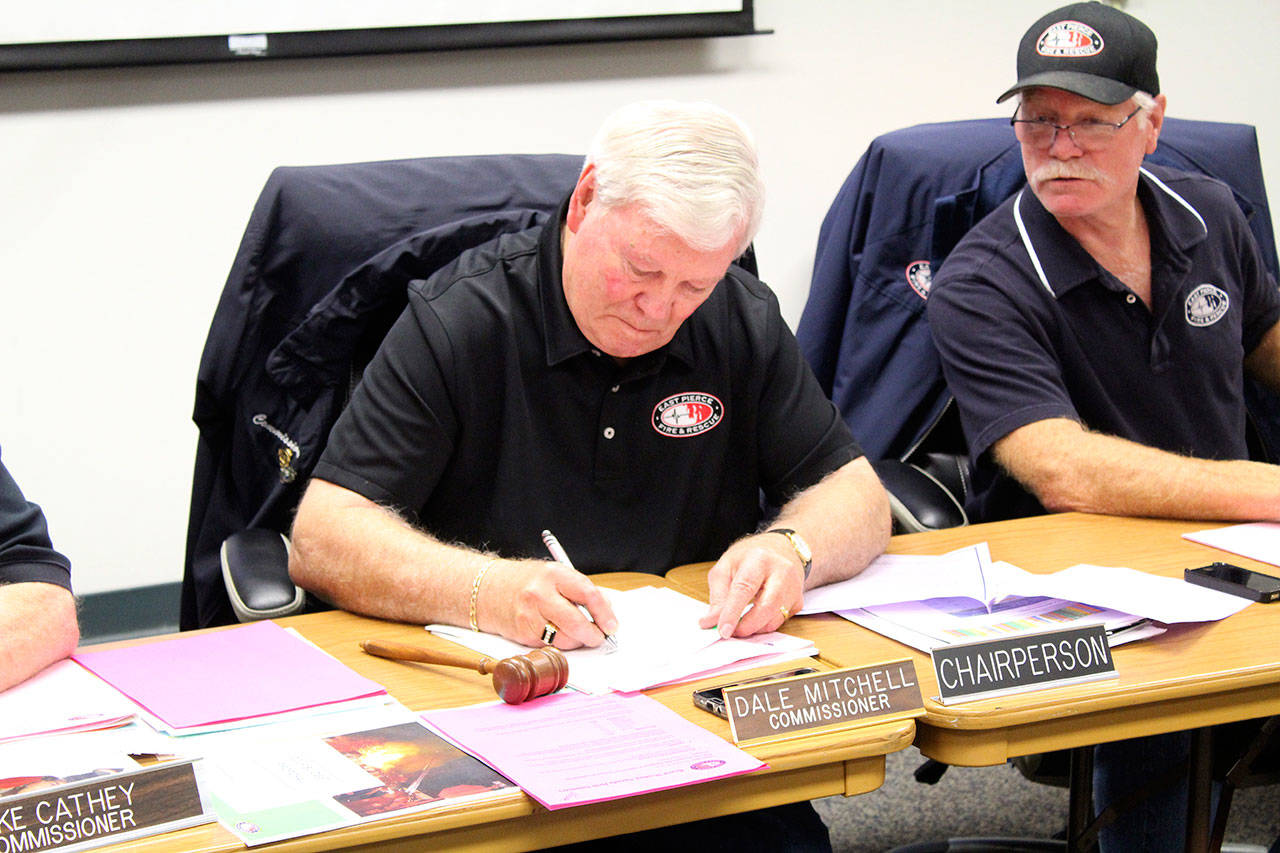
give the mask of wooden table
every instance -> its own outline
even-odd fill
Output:
[[[915,732],[912,720],[903,720],[859,729],[853,734],[829,734],[799,737],[751,748],[749,752],[769,764],[767,769],[723,780],[580,807],[549,811],[519,792],[480,804],[412,814],[253,848],[271,851],[312,851],[346,849],[389,851],[454,850],[528,850],[839,794],[849,796],[874,790],[884,782],[884,755],[909,747]],[[457,649],[454,645],[429,634],[419,626],[388,622],[335,611],[278,619],[280,625],[291,627],[362,674],[386,686],[390,694],[413,710],[450,707],[494,700],[490,677],[465,670],[372,658],[358,649],[360,639],[381,639]],[[109,846],[100,850],[139,853],[205,853],[246,849],[236,837],[215,823]],[[652,695],[687,718],[729,739],[728,723],[694,707],[690,696],[694,688],[727,680],[723,677],[650,690]],[[624,589],[650,584],[667,584],[661,577],[628,573],[595,576],[603,585]],[[785,665],[776,665],[746,672],[743,676],[785,669]]]
[[[929,656],[830,614],[792,619],[783,629],[816,642],[824,660],[845,668],[905,656],[915,661],[927,714],[917,720],[916,745],[923,754],[949,764],[965,766],[998,765],[1012,757],[1280,714],[1280,603],[1269,605],[1255,604],[1221,622],[1176,625],[1159,637],[1120,646],[1113,651],[1118,678],[944,706],[932,699],[938,692]],[[992,557],[1031,572],[1053,572],[1080,563],[1127,567],[1180,579],[1183,569],[1220,560],[1278,575],[1280,569],[1184,540],[1182,533],[1218,526],[1213,523],[1124,518],[1076,513],[1065,513],[892,537],[889,554],[938,554],[981,541],[989,542]],[[676,568],[667,577],[694,594],[706,595],[705,565]],[[1207,818],[1208,796],[1201,796],[1192,823]],[[1074,823],[1088,803],[1073,803]],[[1188,827],[1199,839],[1207,827]]]

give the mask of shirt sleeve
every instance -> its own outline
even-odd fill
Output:
[[[371,500],[414,518],[436,486],[453,453],[457,425],[456,412],[447,393],[443,369],[429,339],[429,329],[439,321],[411,292],[410,304],[390,330],[335,425],[313,475],[356,492]]]
[[[1239,261],[1239,269],[1245,301],[1242,344],[1246,355],[1256,348],[1264,336],[1280,319],[1280,289],[1264,263],[1261,252],[1242,214],[1234,206],[1232,218]]]
[[[45,518],[39,506],[26,500],[19,488],[5,467],[0,462],[0,583],[42,582],[49,583],[71,590],[69,559],[52,548]]]
[[[926,305],[929,327],[940,356],[947,385],[956,400],[972,459],[977,461],[994,443],[1020,427],[1049,417],[1081,420],[1067,390],[1060,363],[1053,350],[1049,324],[1036,317],[1030,307],[1014,305],[1008,296],[977,276],[937,280]]]
[[[765,373],[759,410],[761,420],[759,456],[763,461],[763,489],[770,502],[778,506],[863,453],[837,409],[822,390],[801,352],[793,334],[782,319],[775,300],[770,300],[768,318],[773,340],[773,357]]]

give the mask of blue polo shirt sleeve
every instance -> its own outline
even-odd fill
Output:
[[[1252,353],[1267,332],[1280,321],[1280,291],[1275,280],[1266,267],[1256,242],[1243,216],[1236,211],[1232,221],[1246,305],[1244,314],[1242,342],[1245,355]]]
[[[5,467],[0,462],[0,584],[30,582],[50,583],[71,590],[69,559],[52,548],[44,515],[39,506],[26,500],[19,488]]]
[[[1054,417],[1081,421],[1066,387],[1060,363],[1054,355],[1051,325],[1038,316],[1035,305],[1017,303],[991,283],[1001,276],[1022,276],[1021,272],[993,254],[980,264],[980,272],[949,277],[945,275],[948,262],[959,268],[962,259],[953,256],[945,262],[927,302],[927,316],[933,339],[940,353],[946,382],[957,403],[972,460],[976,460],[1000,439],[1024,425]]]

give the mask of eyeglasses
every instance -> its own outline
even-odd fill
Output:
[[[1037,148],[1051,148],[1059,131],[1065,131],[1077,147],[1086,152],[1101,150],[1111,143],[1120,129],[1132,119],[1143,107],[1139,106],[1122,121],[1118,123],[1090,120],[1067,125],[1059,125],[1045,119],[1020,119],[1015,116],[1010,119],[1016,137],[1021,143]]]

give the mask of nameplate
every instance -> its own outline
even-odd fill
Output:
[[[203,806],[191,760],[160,765],[136,771],[110,774],[0,799],[0,853],[36,853],[55,850],[79,850],[211,821]]]
[[[1104,625],[1088,625],[1063,630],[1020,635],[1001,639],[943,646],[931,650],[931,657],[940,692],[939,700],[944,704],[1052,687],[1117,676]]]
[[[913,661],[904,660],[862,668],[829,670],[761,683],[726,688],[723,693],[734,743],[780,737],[820,729],[849,728],[883,721],[887,718],[923,715],[923,704]]]

